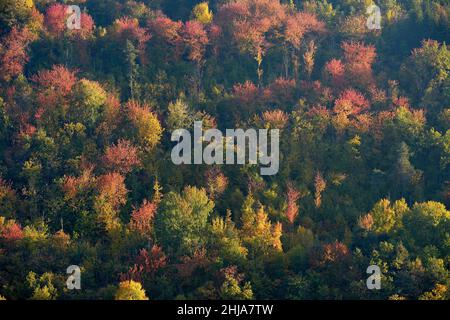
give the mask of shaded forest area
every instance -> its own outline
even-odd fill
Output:
[[[370,30],[366,25],[370,0],[214,0],[207,2],[188,0],[75,0],[67,3],[51,0],[0,0],[0,299],[450,299],[450,128],[450,3],[446,0],[378,0],[382,15],[381,30]],[[263,128],[280,130],[280,170],[275,176],[260,176],[258,165],[174,165],[171,161],[171,131],[180,128],[193,129],[193,122],[202,120],[204,128]],[[372,264],[381,267],[381,290],[366,289],[367,267]],[[81,268],[81,290],[68,290],[66,268],[73,264]],[[80,5],[81,29],[67,29],[67,4]]]

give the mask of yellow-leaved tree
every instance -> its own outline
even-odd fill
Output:
[[[203,24],[209,24],[212,22],[213,18],[213,14],[211,10],[210,11],[208,2],[203,2],[198,4],[192,9],[192,14],[196,21],[197,21]]]
[[[155,113],[152,112],[149,107],[145,105],[141,106],[138,102],[132,100],[128,102],[127,106],[129,118],[134,126],[137,130],[137,137],[140,144],[142,146],[147,150],[153,150],[160,141],[163,129]]]
[[[250,194],[244,202],[242,213],[242,230],[241,228],[243,242],[253,251],[266,255],[274,251],[280,252],[282,249],[281,237],[282,233],[282,226],[280,222],[273,225],[264,209],[263,205],[255,205],[255,200]]]
[[[147,298],[145,291],[140,283],[130,280],[131,281],[126,281],[120,282],[118,289],[116,292],[115,296],[115,300],[148,300],[148,296]]]

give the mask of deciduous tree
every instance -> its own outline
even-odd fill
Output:
[[[214,203],[208,198],[205,190],[192,187],[186,187],[181,194],[171,192],[165,195],[160,205],[158,212],[155,217],[154,224],[155,236],[158,243],[163,247],[164,251],[172,253],[181,253],[179,252],[192,253],[205,244],[208,218],[214,207]]]
[[[119,286],[116,292],[115,296],[115,300],[148,300],[145,291],[140,283],[131,280],[129,281],[123,281],[119,283]]]
[[[26,51],[29,43],[35,39],[35,35],[27,28],[19,29],[13,27],[10,33],[4,38],[0,44],[0,78],[5,81],[8,81],[22,73],[25,65],[28,62],[29,58]]]

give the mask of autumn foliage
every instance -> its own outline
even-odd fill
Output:
[[[137,232],[143,236],[150,237],[152,229],[152,222],[157,209],[156,204],[144,200],[143,204],[138,208],[134,210],[131,215],[130,227]]]
[[[288,185],[287,196],[287,202],[286,217],[291,224],[293,224],[295,220],[299,213],[299,208],[297,202],[300,199],[301,193],[295,189],[291,184]]]
[[[29,58],[27,54],[27,47],[30,42],[34,40],[35,36],[28,28],[18,29],[14,27],[8,35],[4,38],[0,44],[0,57],[1,65],[0,67],[1,79],[8,81],[22,73],[25,65]]]
[[[449,3],[441,0],[414,1],[404,0],[377,1],[381,9],[381,29],[371,29],[367,23],[371,1],[259,0],[184,1],[90,0],[64,1],[45,0],[0,0],[0,300],[48,299],[157,300],[358,300],[449,300],[450,155],[449,151],[450,49],[448,43]],[[382,290],[367,290],[367,267],[380,266]],[[67,289],[67,266],[80,266],[82,290]],[[241,148],[237,128],[250,138],[256,130],[255,148]],[[74,13],[68,11],[70,4],[80,7],[80,28],[72,28]],[[206,150],[215,153],[215,164],[197,163]],[[215,135],[211,140],[197,136],[194,122]],[[229,164],[238,151],[245,151],[245,163]],[[174,164],[176,151],[196,162]],[[277,171],[272,176],[264,174],[269,165]],[[173,134],[176,129],[184,130],[180,140]],[[250,156],[256,149],[257,163]]]
[[[60,107],[66,105],[72,92],[72,89],[77,80],[75,72],[67,69],[67,68],[61,65],[54,65],[51,70],[43,70],[38,72],[38,74],[33,77],[33,80],[36,84],[38,91],[37,100],[42,108],[50,108],[58,106]]]
[[[140,162],[138,154],[138,149],[132,145],[129,141],[125,140],[119,140],[118,143],[111,146],[108,146],[103,157],[103,164],[108,170],[115,171],[125,174],[129,172],[135,167],[140,165]]]

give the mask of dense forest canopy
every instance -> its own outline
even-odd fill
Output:
[[[197,0],[0,0],[0,299],[450,299],[450,46],[450,3],[446,0],[213,0],[206,2]],[[194,121],[202,121],[204,128],[263,128],[280,130],[280,166],[277,175],[262,176],[258,165],[174,165],[171,160],[171,133],[178,128],[192,130]],[[381,269],[381,290],[368,290],[366,269],[373,264]],[[80,266],[81,290],[71,290],[66,284],[68,266]],[[381,14],[381,28],[368,28],[368,7],[378,4]],[[81,7],[80,28],[68,27],[68,4]]]

